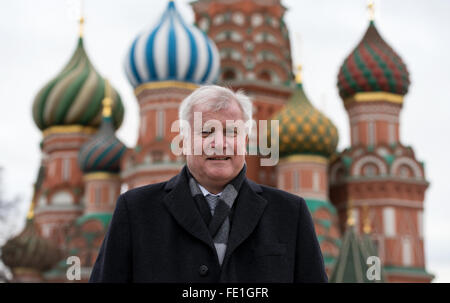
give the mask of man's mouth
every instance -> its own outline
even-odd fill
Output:
[[[230,157],[228,157],[224,156],[222,157],[208,157],[207,160],[228,160],[232,158]]]

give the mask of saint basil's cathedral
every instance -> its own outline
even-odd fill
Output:
[[[2,260],[12,270],[14,282],[67,282],[68,256],[79,256],[81,269],[81,282],[87,281],[112,216],[117,198],[121,192],[151,183],[162,182],[177,174],[185,163],[183,157],[171,153],[171,141],[178,134],[171,131],[172,122],[178,119],[178,108],[182,100],[199,86],[209,84],[226,85],[234,90],[243,89],[253,100],[255,120],[279,120],[279,163],[275,166],[260,166],[261,154],[251,153],[246,157],[247,177],[259,183],[279,188],[303,197],[312,215],[330,282],[431,282],[434,276],[427,271],[425,265],[423,223],[424,197],[428,184],[424,172],[424,163],[416,159],[412,148],[402,144],[399,135],[399,116],[410,84],[408,70],[400,57],[380,35],[372,17],[363,37],[341,65],[337,78],[339,93],[349,118],[351,145],[341,151],[337,151],[338,131],[333,122],[315,107],[304,92],[300,69],[293,72],[288,28],[284,20],[286,9],[279,0],[198,0],[191,3],[195,16],[195,25],[187,24],[172,0],[154,25],[146,29],[132,41],[124,63],[124,69],[139,105],[139,133],[135,147],[126,147],[115,134],[123,120],[125,110],[119,93],[95,68],[84,48],[81,19],[79,36],[75,50],[66,66],[36,94],[31,112],[35,123],[42,132],[41,150],[42,155],[26,225],[22,232],[8,241],[2,249]],[[371,255],[381,259],[380,278],[372,281],[366,273]]]

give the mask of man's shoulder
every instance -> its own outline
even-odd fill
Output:
[[[253,190],[261,195],[269,202],[280,206],[281,207],[289,207],[293,208],[297,210],[305,204],[305,202],[303,198],[299,196],[277,188],[262,184],[258,184],[250,180],[248,180],[249,185],[251,186]]]
[[[129,190],[121,194],[124,200],[129,201],[141,201],[146,200],[146,201],[150,200],[147,198],[151,197],[155,198],[156,197],[160,194],[164,193],[166,191],[164,189],[168,181],[163,181],[165,182],[162,182],[140,186]]]

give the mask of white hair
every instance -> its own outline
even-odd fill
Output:
[[[179,120],[190,122],[192,118],[192,109],[194,105],[207,105],[209,110],[214,111],[218,111],[228,107],[233,100],[238,103],[243,113],[244,118],[244,122],[247,126],[247,133],[250,134],[252,118],[252,111],[253,109],[252,102],[248,96],[241,90],[234,92],[231,89],[215,85],[206,85],[198,88],[183,100],[179,108]],[[181,132],[184,133],[184,129],[181,123]]]

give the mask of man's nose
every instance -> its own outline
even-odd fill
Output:
[[[218,150],[223,149],[226,145],[226,136],[224,135],[216,134],[213,139],[211,143],[211,147]]]

